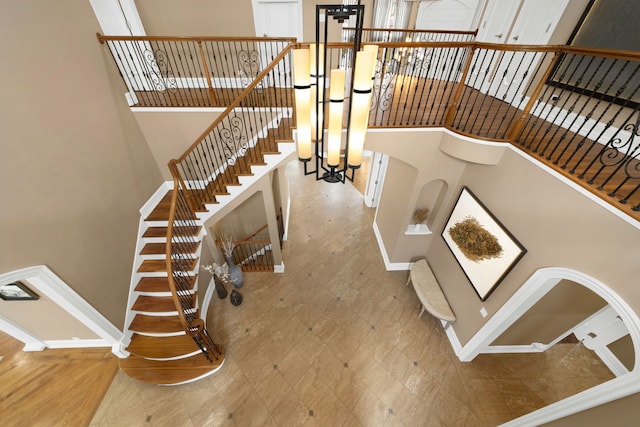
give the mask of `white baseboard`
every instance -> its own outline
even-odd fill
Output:
[[[374,222],[372,227],[385,265],[386,271],[403,271],[410,270],[412,263],[410,262],[394,263],[390,262],[379,230],[375,221]]]
[[[594,352],[611,371],[617,377],[629,373],[629,371],[615,355],[610,351],[608,347],[594,348]]]
[[[209,282],[207,286],[203,300],[201,309],[202,317],[206,321],[208,311],[213,294],[214,294],[215,286],[214,278],[212,277]]]
[[[274,273],[284,273],[285,270],[285,266],[283,261],[280,265],[274,265]]]
[[[547,346],[543,345],[542,344],[538,345],[534,343],[530,345],[513,345],[493,346],[489,346],[482,350],[481,354],[490,354],[513,353],[539,353],[543,352],[547,350]]]
[[[64,282],[45,265],[38,265],[0,275],[0,281],[9,283],[20,280],[27,280],[40,294],[45,296],[66,311],[102,339],[97,340],[103,342],[105,346],[110,346],[115,349],[119,347],[119,342],[122,337],[122,332]],[[33,336],[26,344],[25,351],[33,351],[42,350],[41,345],[47,345],[47,341],[40,341]],[[27,335],[32,335],[27,331],[22,331]],[[88,340],[77,340],[82,342]]]
[[[446,334],[455,353],[457,355],[462,348],[462,346],[452,326],[453,325],[446,326],[448,322],[440,319],[441,324],[442,324]]]
[[[112,344],[102,339],[81,339],[75,340],[48,340],[44,341],[48,348],[62,349],[63,348],[88,348],[107,347],[111,347]]]

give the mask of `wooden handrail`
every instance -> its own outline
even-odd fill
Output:
[[[640,52],[610,49],[580,47],[563,45],[531,45],[509,44],[498,44],[473,41],[463,42],[424,42],[362,42],[366,44],[374,44],[378,45],[380,49],[391,48],[463,48],[467,47],[472,48],[511,52],[540,52],[563,53],[576,54],[616,59],[640,61]],[[347,42],[334,42],[326,44],[328,48],[345,48],[352,47],[352,44]],[[305,42],[303,43],[297,43],[295,47],[306,47],[310,44]]]
[[[105,41],[190,41],[194,42],[203,41],[223,41],[246,42],[284,41],[288,43],[295,43],[297,39],[289,37],[241,37],[219,36],[124,36],[106,36],[99,33],[95,33],[99,41],[102,45]]]
[[[176,214],[177,200],[180,190],[178,181],[174,180],[174,190],[172,194],[170,208],[167,230],[167,239],[165,251],[166,261],[166,267],[170,291],[175,306],[182,326],[186,333],[192,336],[202,330],[200,329],[194,330],[192,324],[186,318],[180,301],[178,295],[178,290],[173,275],[173,259],[172,248],[173,226]]]
[[[177,162],[174,160],[172,160],[167,163],[174,180],[174,189],[179,188],[188,188],[185,184],[183,178],[179,172],[177,166]],[[198,205],[191,193],[187,191],[185,194],[189,206],[194,213],[199,211]]]
[[[201,142],[218,124],[222,122],[229,113],[239,106],[242,101],[252,92],[254,88],[260,84],[262,79],[268,75],[271,71],[280,61],[286,55],[292,50],[294,45],[290,44],[259,74],[256,77],[247,87],[216,119],[196,140],[193,144],[191,144],[179,158],[171,161],[172,162],[178,163],[184,160]]]
[[[477,29],[472,31],[470,30],[442,30],[420,29],[398,29],[382,28],[384,29],[376,28],[367,28],[369,27],[361,29],[364,31],[392,32],[415,33],[426,33],[449,34],[477,35],[478,31]],[[355,30],[355,27],[346,27],[342,30]]]

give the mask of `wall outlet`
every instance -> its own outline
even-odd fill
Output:
[[[480,313],[484,319],[488,314],[488,313],[484,307],[481,307],[480,312]]]

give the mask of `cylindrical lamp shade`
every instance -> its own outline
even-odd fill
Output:
[[[342,131],[342,123],[344,96],[345,80],[345,71],[340,69],[333,69],[330,75],[330,91],[329,118],[328,143],[327,152],[328,150],[327,164],[331,167],[338,167],[340,160],[341,141]]]
[[[347,154],[348,166],[352,168],[358,168],[361,164],[369,110],[371,95],[371,79],[374,57],[372,51],[359,51],[356,56],[356,62],[354,74],[354,88],[351,97],[351,116],[349,132],[349,145]]]
[[[375,75],[379,46],[377,45],[366,45],[363,47],[363,51],[372,53],[373,57],[371,72],[371,77],[372,81],[375,77]]]
[[[311,159],[311,87],[309,66],[310,62],[309,53],[309,49],[293,49],[294,80],[296,111],[297,143],[298,155],[300,160],[307,160]]]
[[[317,141],[322,137],[318,132],[322,126],[324,111],[323,112],[324,84],[324,44],[317,44],[314,43],[310,45],[310,61],[311,97],[311,115],[310,117],[312,138]],[[316,62],[318,66],[316,69]]]

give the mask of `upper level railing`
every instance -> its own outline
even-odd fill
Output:
[[[432,30],[386,29],[364,28],[362,32],[362,42],[371,43],[396,42],[465,42],[474,41],[477,34],[477,30],[473,31]],[[354,39],[355,28],[345,27],[342,31],[342,37],[343,41],[350,41]]]
[[[194,210],[203,210],[206,203],[216,203],[216,196],[228,194],[227,187],[231,185],[239,185],[238,177],[251,174],[251,165],[264,164],[264,154],[278,153],[277,143],[279,135],[288,133],[290,138],[290,129],[293,125],[293,97],[291,77],[291,52],[292,44],[281,52],[267,68],[263,70],[195,142],[177,159],[170,162],[169,166],[173,174],[181,180],[181,184],[187,189]]]
[[[380,43],[369,121],[370,127],[445,127],[460,134],[482,139],[511,143],[636,219],[640,220],[640,77],[640,53],[553,46],[498,45],[473,42],[423,42],[401,43]],[[293,124],[293,88],[290,51],[295,45],[288,45],[246,86],[215,121],[183,155],[169,165],[175,180],[175,188],[180,188],[185,208],[193,212],[205,209],[206,203],[216,203],[216,195],[227,194],[227,185],[238,185],[237,176],[250,173],[251,164],[263,164],[264,154],[277,152],[276,142],[281,138],[291,139],[290,128]],[[346,67],[351,53],[348,44],[330,44],[326,61],[329,68]],[[172,266],[174,280],[181,275],[178,266]],[[147,87],[137,92],[156,92],[155,88]],[[174,64],[180,62],[175,58],[167,62]],[[116,63],[123,58],[115,56]]]
[[[114,36],[105,36],[98,34],[98,40],[102,43],[106,43],[126,86],[130,105],[145,107],[225,107],[238,97],[263,69],[284,49],[296,39],[290,38],[266,38],[244,37],[240,38],[220,37],[160,37],[140,36],[136,37]]]

